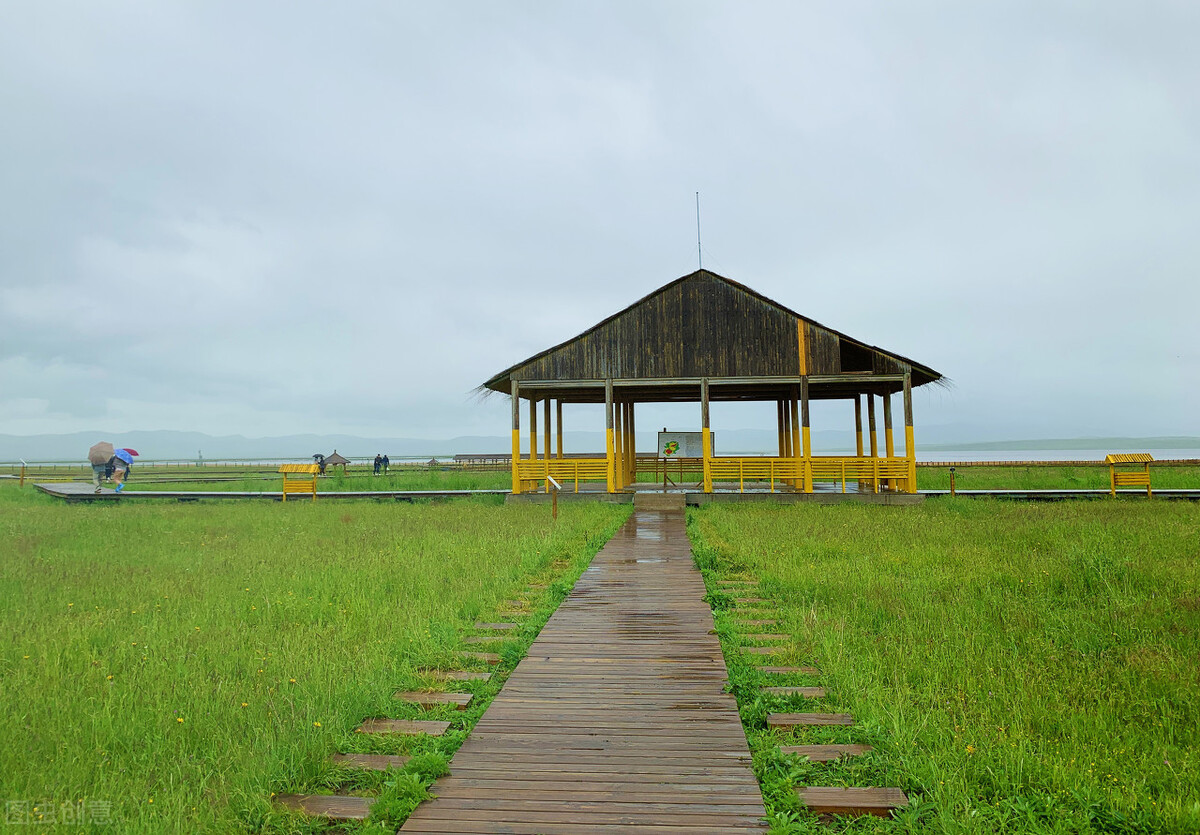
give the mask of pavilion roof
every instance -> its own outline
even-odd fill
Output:
[[[800,314],[742,284],[704,269],[670,282],[576,336],[513,365],[488,379],[481,388],[508,394],[513,380],[526,384],[600,381],[609,378],[667,386],[673,381],[695,381],[703,377],[744,381],[743,390],[753,397],[768,391],[773,384],[767,381],[797,378],[802,374],[830,381],[829,396],[843,396],[854,387],[848,383],[839,388],[831,381],[861,376],[864,383],[859,390],[870,390],[869,380],[894,379],[874,385],[881,391],[898,389],[895,378],[909,372],[914,386],[943,380],[943,375],[928,366],[844,334]]]

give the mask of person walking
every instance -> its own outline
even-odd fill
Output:
[[[382,456],[378,452],[374,459],[373,465],[374,471],[374,475],[379,476],[382,464]]]
[[[88,452],[88,461],[92,468],[92,481],[95,493],[100,494],[102,481],[108,477],[108,469],[113,461],[114,447],[110,442],[100,442],[93,445]]]
[[[385,453],[382,458],[382,467],[384,475],[386,476],[388,472],[388,468],[390,463],[389,456]]]

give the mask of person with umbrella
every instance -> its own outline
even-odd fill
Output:
[[[107,467],[114,454],[114,446],[108,442],[100,442],[89,448],[88,459],[92,467],[92,479],[95,493],[101,493],[101,482],[106,476]]]
[[[117,484],[115,489],[118,493],[122,491],[125,485],[124,484],[132,465],[132,456],[137,455],[136,451],[125,449],[116,449],[113,455],[115,467],[114,478]]]

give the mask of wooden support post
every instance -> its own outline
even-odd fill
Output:
[[[628,405],[627,434],[628,438],[627,446],[629,458],[629,472],[628,483],[632,484],[637,482],[636,434],[635,419],[635,403],[631,401]]]
[[[908,478],[907,493],[917,493],[915,458],[915,451],[911,381],[911,372],[905,372],[903,383],[903,397],[905,428],[906,454],[908,461]]]
[[[813,484],[811,458],[810,419],[809,404],[809,385],[808,376],[801,376],[800,392],[800,410],[802,441],[802,450],[805,463],[804,470],[804,492],[809,493],[813,492]]]
[[[778,457],[782,458],[786,456],[785,429],[785,424],[783,400],[777,400],[776,404],[777,420],[778,450]]]
[[[891,393],[885,393],[882,398],[883,404],[884,435],[885,437],[885,453],[887,458],[893,458],[895,453],[892,420],[892,416]]]
[[[563,445],[563,403],[560,397],[556,402],[556,457],[560,459],[564,458]]]
[[[537,460],[537,443],[538,435],[537,402],[535,398],[531,396],[529,403],[530,430],[529,459],[531,462]]]
[[[543,402],[544,445],[544,452],[543,457],[546,463],[546,470],[549,476],[551,444],[551,402],[548,396]],[[551,487],[547,478],[545,489],[548,493]]]
[[[800,440],[799,399],[797,389],[793,387],[788,405],[789,423],[789,457],[796,460],[796,471],[802,475],[792,479],[792,488],[803,489],[803,478],[804,464],[801,454],[802,448]]]
[[[623,453],[624,433],[623,429],[624,403],[617,402],[614,406],[614,443],[615,459],[614,463],[615,483],[618,490],[624,489],[624,458]]]
[[[613,414],[613,381],[608,377],[605,381],[605,413],[606,429],[607,493],[615,493],[614,453]]]
[[[512,492],[518,495],[521,491],[521,483],[519,477],[520,455],[520,433],[519,382],[512,379],[511,384],[512,418],[512,453],[511,457],[512,479]]]
[[[709,383],[708,378],[701,378],[701,406],[703,473],[703,491],[711,494],[713,490],[711,466],[711,442],[709,396]]]
[[[862,396],[856,394],[854,400],[855,425],[856,441],[856,456],[862,458],[864,453],[863,438],[862,401]]]
[[[867,394],[868,427],[870,456],[873,460],[878,458],[878,442],[875,405],[875,396],[872,392]],[[878,493],[880,489],[880,484],[877,476],[878,468],[875,464],[871,481],[872,493]]]

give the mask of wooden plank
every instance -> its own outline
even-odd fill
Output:
[[[757,668],[759,672],[770,674],[797,674],[818,675],[820,671],[815,668],[810,666],[761,666]]]
[[[452,681],[488,681],[491,677],[492,673],[472,671],[436,671],[424,671],[433,677]]]
[[[463,639],[464,643],[471,645],[487,644],[495,642],[508,640],[508,637],[503,635],[485,635],[481,636],[468,636]]]
[[[518,628],[518,624],[510,622],[475,622],[474,628],[482,630],[514,630]]]
[[[872,746],[859,744],[825,744],[821,745],[805,745],[783,746],[778,747],[782,754],[793,754],[806,757],[814,762],[828,762],[844,756],[857,756],[872,750]]]
[[[742,653],[749,655],[767,656],[777,654],[785,650],[781,647],[770,647],[744,646],[740,648]]]
[[[461,651],[457,654],[462,657],[482,661],[491,664],[499,664],[501,661],[501,657],[498,653],[471,651]]]
[[[904,807],[908,804],[908,800],[902,789],[890,787],[883,788],[875,787],[865,788],[797,787],[796,792],[799,797],[812,812],[819,814],[850,815],[856,816],[867,815],[887,817],[893,809]]]
[[[692,560],[681,514],[638,511],[602,550],[543,629],[450,763],[451,775],[434,784],[435,799],[417,808],[400,832],[527,833],[666,833],[677,834],[763,832],[765,813],[735,701],[725,690],[728,677],[701,577]]]
[[[284,807],[310,816],[338,820],[365,820],[369,815],[371,806],[376,798],[324,795],[285,794],[276,796],[275,802]]]
[[[418,735],[441,736],[449,727],[450,723],[445,721],[421,720],[406,720],[383,718],[365,719],[356,731],[360,733],[396,735]]]
[[[366,770],[383,771],[395,768],[402,768],[411,758],[406,756],[371,754],[343,754],[339,753],[332,756],[333,763]]]
[[[767,718],[767,728],[782,728],[798,726],[826,726],[831,725],[848,726],[854,723],[852,715],[844,713],[770,713]]]
[[[765,619],[743,620],[735,618],[735,622],[740,626],[749,626],[753,627],[760,626],[773,626],[779,622],[775,619]]]
[[[396,699],[429,708],[447,705],[453,705],[462,711],[471,701],[474,694],[466,693],[456,693],[409,691],[398,691],[393,695]]]
[[[825,688],[816,686],[776,686],[760,688],[762,693],[782,696],[797,695],[812,699],[823,698],[826,694]]]
[[[784,641],[788,641],[792,639],[791,635],[780,633],[745,633],[741,636],[746,640],[763,641],[775,640]]]

